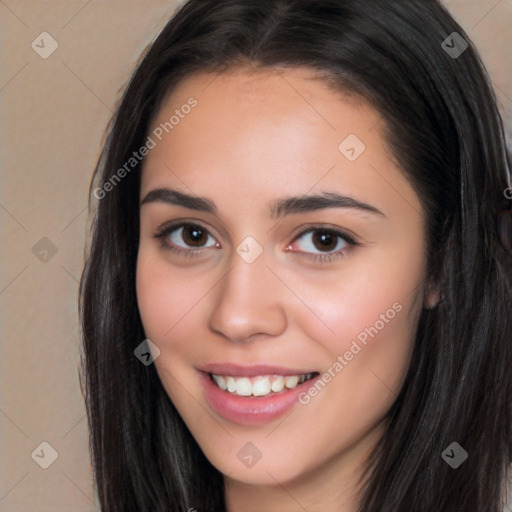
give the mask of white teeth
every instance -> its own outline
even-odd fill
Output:
[[[236,381],[236,394],[243,396],[250,396],[252,393],[252,386],[251,381],[247,378],[238,378],[240,379],[235,379]]]
[[[278,376],[272,383],[271,387],[272,391],[277,392],[279,392],[283,390],[285,384],[284,377],[280,376]]]
[[[234,378],[232,377],[226,377],[225,380],[226,380],[227,390],[232,393],[236,391],[236,382]]]
[[[293,389],[313,376],[313,374],[309,373],[307,374],[290,376],[274,375],[258,376],[250,378],[246,377],[238,377],[218,375],[211,375],[214,381],[220,389],[242,396],[265,396],[273,392],[278,393],[286,389]]]
[[[265,377],[258,377],[252,384],[252,394],[255,396],[262,396],[266,395],[270,393],[271,389],[270,379]]]
[[[227,389],[227,386],[226,381],[224,377],[220,375],[213,375],[213,378],[217,384],[220,389],[225,390]]]
[[[297,376],[288,376],[284,378],[285,384],[285,386],[290,389],[296,388],[299,380],[299,377]]]

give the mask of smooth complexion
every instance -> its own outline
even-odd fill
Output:
[[[229,512],[356,511],[360,491],[354,485],[367,456],[385,429],[383,419],[399,392],[410,360],[413,341],[421,308],[433,305],[437,298],[426,294],[425,226],[419,199],[386,148],[381,131],[383,122],[376,111],[354,97],[334,92],[305,69],[259,70],[242,67],[218,75],[203,73],[184,80],[164,102],[150,129],[165,121],[192,96],[199,104],[146,156],[141,181],[141,202],[154,189],[167,188],[208,199],[216,210],[208,212],[160,200],[141,203],[140,241],[136,279],[138,303],[146,335],[162,351],[154,364],[165,389],[209,461],[224,474]],[[371,326],[397,301],[402,308],[306,406],[297,402],[285,415],[258,425],[245,425],[225,418],[212,409],[205,398],[198,369],[213,363],[230,363],[245,366],[264,364],[324,373],[348,349],[359,333]],[[271,205],[281,198],[334,192],[366,204],[381,212],[335,206],[272,217]],[[367,148],[353,163],[337,148],[349,134],[355,134]],[[159,239],[154,235],[171,220],[202,226],[204,238],[192,239],[179,226]],[[235,249],[250,235],[264,250],[254,262],[248,264]],[[325,228],[348,234],[360,245],[355,246],[336,236],[326,250],[317,240]],[[261,453],[260,461],[248,468],[236,455],[249,442]],[[196,251],[191,256],[164,248],[165,243],[178,250]],[[311,227],[319,230],[298,236],[302,230]],[[320,256],[338,254],[322,264]]]

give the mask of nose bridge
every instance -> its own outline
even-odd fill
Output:
[[[255,334],[265,334],[276,336],[283,332],[286,327],[286,316],[283,293],[279,281],[267,267],[269,260],[266,253],[260,249],[258,255],[255,248],[248,240],[247,245],[243,242],[237,247],[237,252],[233,254],[230,269],[219,284],[215,302],[210,319],[210,328],[235,341],[242,341]]]
[[[272,298],[268,296],[268,292],[274,284],[275,278],[267,267],[270,262],[266,254],[263,253],[254,260],[246,259],[244,255],[240,256],[240,252],[243,247],[239,247],[238,254],[234,254],[231,263],[231,269],[227,276],[226,289],[226,294],[232,295],[234,299],[238,299],[241,304],[255,302],[268,303]],[[274,301],[276,297],[274,294]]]

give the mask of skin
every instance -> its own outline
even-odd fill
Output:
[[[218,215],[153,201],[140,207],[141,223],[136,282],[139,307],[146,335],[162,351],[154,363],[165,390],[210,462],[225,475],[225,489],[229,512],[323,510],[357,511],[360,488],[355,484],[367,456],[385,430],[384,418],[405,379],[420,310],[437,302],[425,285],[425,229],[420,200],[386,148],[379,114],[362,100],[333,91],[307,69],[261,70],[242,67],[217,75],[203,73],[184,80],[164,102],[150,129],[164,122],[192,96],[199,102],[146,156],[142,175],[140,200],[152,189],[167,187],[211,199],[218,207]],[[403,308],[362,349],[307,405],[296,403],[291,413],[260,427],[235,424],[214,413],[205,400],[195,368],[207,363],[269,364],[327,372],[363,330],[374,325],[397,302]],[[385,215],[348,208],[332,207],[305,213],[288,214],[279,221],[270,217],[269,202],[284,196],[337,192],[374,206]],[[187,257],[165,250],[153,235],[165,221],[180,220],[202,224],[213,238],[204,239],[200,256]],[[307,257],[323,253],[310,233],[297,238],[301,229],[310,225],[349,232],[361,245],[352,247],[339,238],[324,253],[347,249],[343,256],[323,264]],[[337,148],[349,134],[355,134],[367,147],[352,163]],[[245,262],[235,250],[248,235],[259,243],[264,252],[252,263]],[[262,459],[248,469],[235,455],[249,441],[262,453]],[[184,241],[179,228],[166,239],[181,248],[198,249]]]

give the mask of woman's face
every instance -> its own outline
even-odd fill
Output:
[[[381,130],[383,122],[375,110],[331,90],[302,69],[255,72],[242,68],[218,75],[199,74],[183,82],[166,100],[151,126],[141,184],[141,223],[136,282],[138,302],[146,335],[161,351],[154,363],[165,390],[208,459],[227,477],[227,486],[253,484],[272,486],[323,481],[331,474],[351,476],[383,432],[383,418],[396,398],[405,377],[425,290],[425,232],[419,199],[385,147]]]

